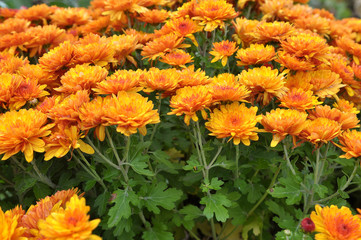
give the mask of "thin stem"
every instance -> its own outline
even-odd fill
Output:
[[[117,160],[119,168],[122,164],[122,162],[119,156],[114,144],[109,132],[107,128],[105,128],[105,130],[108,140],[109,143],[115,156]]]
[[[150,227],[151,227],[149,222],[146,220],[144,214],[142,210],[140,210],[140,212],[138,214],[142,222],[146,228],[146,229],[150,229]]]
[[[293,167],[289,158],[289,157],[286,145],[284,141],[283,142],[284,156],[285,156],[287,164],[291,171],[293,175],[296,175],[296,173]]]
[[[213,216],[211,219],[211,224],[212,234],[213,240],[217,240],[217,238],[215,226]]]
[[[199,123],[197,120],[196,125],[197,129],[198,143],[200,148],[200,152],[202,157],[204,167],[205,167],[206,169],[207,165],[205,154],[204,152],[202,138],[201,133],[199,125]]]
[[[314,184],[317,185],[319,180],[319,176],[317,175],[319,175],[320,167],[320,148],[317,148],[316,153],[316,165],[314,169]]]
[[[99,156],[107,163],[111,166],[119,170],[121,170],[119,169],[121,168],[112,162],[100,152],[100,151],[93,143],[87,135],[86,137],[87,141],[92,147]]]
[[[226,139],[224,138],[223,137],[222,144],[222,145],[218,147],[217,153],[216,153],[210,163],[207,168],[209,169],[213,167],[212,166],[217,159],[223,148],[223,145]]]
[[[26,168],[24,167],[22,163],[17,160],[14,156],[11,156],[11,158],[23,171],[27,172]],[[35,175],[32,175],[32,174],[28,172],[28,174],[33,176]]]
[[[11,187],[13,187],[16,185],[9,180],[0,174],[0,180],[1,178],[4,182],[8,183]]]
[[[31,165],[32,163],[33,168],[39,177],[39,178],[41,181],[49,186],[54,189],[56,188],[56,186],[48,177],[41,173],[36,164],[35,161],[31,161]]]
[[[192,126],[193,132],[194,138],[195,138],[197,142],[195,143],[194,144],[196,148],[198,157],[198,160],[201,165],[203,165],[202,157],[201,155],[199,146],[198,141],[197,133],[196,129],[193,123],[193,128]],[[202,170],[203,178],[206,179],[206,172],[204,168],[202,168]]]
[[[187,230],[190,235],[197,240],[202,240],[194,233],[192,232],[194,231],[188,230]]]
[[[238,179],[239,177],[239,154],[240,156],[239,151],[239,145],[235,145],[236,151],[235,161],[236,163],[235,175],[235,179]]]

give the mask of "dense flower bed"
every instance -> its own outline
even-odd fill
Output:
[[[0,167],[0,239],[135,239],[154,240],[183,239],[361,239],[361,217],[353,210],[359,206],[360,176],[361,135],[358,116],[361,105],[361,20],[353,18],[338,20],[325,9],[314,9],[307,5],[308,0],[194,0],[185,2],[160,0],[92,0],[90,8],[61,8],[43,4],[19,10],[0,8],[0,152],[2,160]]]

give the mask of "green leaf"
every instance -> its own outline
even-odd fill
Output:
[[[266,205],[271,212],[277,215],[278,216],[273,217],[273,221],[274,221],[278,224],[280,228],[284,229],[288,229],[295,230],[297,226],[297,223],[291,213],[287,212],[285,208],[276,203],[275,201],[270,200],[266,202]]]
[[[315,193],[317,193],[318,194],[320,198],[324,198],[327,194],[328,192],[328,188],[326,186],[318,184],[317,184],[313,185],[313,186]]]
[[[169,210],[173,209],[175,206],[175,202],[180,199],[183,193],[181,191],[174,188],[170,188],[166,189],[167,187],[166,183],[164,182],[159,182],[161,183],[153,184],[149,189],[145,189],[146,187],[147,186],[143,186],[141,190],[142,192],[146,192],[146,194],[141,198],[144,205],[148,210],[154,212],[155,214],[159,214],[161,210],[157,207],[159,206]]]
[[[109,192],[106,191],[97,197],[95,201],[94,206],[98,208],[98,215],[102,216],[105,212],[106,211],[108,202],[111,196]]]
[[[147,155],[141,155],[133,159],[130,163],[130,165],[135,172],[142,175],[149,176],[154,176],[154,173],[147,169],[146,169],[148,166],[147,161],[149,160],[149,156]]]
[[[144,240],[174,240],[172,233],[165,231],[165,226],[163,225],[161,226],[156,226],[152,228],[148,229],[143,233],[142,238]]]
[[[224,182],[220,180],[219,181],[217,177],[216,177],[212,178],[211,183],[210,184],[208,179],[207,178],[204,182],[204,184],[202,184],[201,188],[203,192],[208,192],[210,190],[220,190],[222,185],[224,184]]]
[[[170,168],[173,168],[173,164],[170,161],[170,156],[166,153],[165,152],[160,150],[156,150],[155,152],[152,152],[153,157],[152,158],[157,161],[164,164],[165,165]]]
[[[185,215],[184,218],[187,221],[195,219],[199,217],[200,217],[204,216],[201,210],[197,207],[193,205],[188,205],[184,207],[178,212]]]
[[[289,205],[298,204],[300,201],[302,197],[301,187],[300,182],[301,184],[301,178],[298,176],[291,176],[293,177],[285,178],[281,177],[279,180],[280,184],[284,186],[277,186],[272,189],[267,190],[273,197],[280,198],[287,198],[285,202]]]
[[[14,180],[15,182],[15,187],[16,191],[20,194],[22,194],[26,191],[34,186],[37,181],[37,179],[35,178],[33,178],[27,175],[23,175],[19,174],[21,175],[17,175]]]
[[[197,156],[193,155],[192,155],[187,162],[187,165],[182,168],[187,171],[193,170],[195,172],[199,172],[203,169],[203,165],[199,163],[198,159],[197,161]]]
[[[228,211],[225,207],[230,207],[232,203],[231,202],[226,196],[220,193],[215,193],[217,194],[210,194],[206,196],[201,199],[200,203],[206,205],[204,209],[203,214],[208,218],[206,219],[211,219],[214,214],[217,220],[218,221],[225,222],[229,216]]]
[[[113,227],[118,224],[121,220],[123,218],[128,219],[131,215],[131,211],[130,202],[134,203],[138,201],[137,196],[134,192],[128,189],[124,190],[118,190],[113,193],[116,194],[116,198],[112,201],[116,203],[115,204],[114,206],[110,208],[108,215],[110,216],[108,223],[109,227]]]
[[[213,165],[214,167],[216,166],[221,167],[227,169],[232,169],[234,167],[235,163],[235,161],[233,161],[227,160],[226,156],[219,156],[216,161]]]
[[[35,184],[33,188],[33,191],[36,199],[41,199],[52,194],[53,191],[47,185],[39,182]]]
[[[92,179],[92,180],[87,181],[85,185],[84,191],[88,191],[93,188],[97,181]]]

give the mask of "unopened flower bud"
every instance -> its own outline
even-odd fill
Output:
[[[309,233],[314,231],[315,229],[315,225],[313,221],[309,218],[304,218],[301,222],[301,228],[305,231],[303,232]]]

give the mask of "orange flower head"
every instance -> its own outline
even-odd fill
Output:
[[[176,49],[169,53],[168,53],[160,58],[159,61],[163,62],[172,66],[186,68],[185,64],[193,62],[193,57],[188,53],[182,50]]]
[[[50,198],[54,205],[60,202],[62,202],[61,203],[60,207],[64,208],[65,207],[67,202],[75,195],[77,195],[80,197],[81,197],[85,194],[84,193],[80,194],[79,192],[80,192],[78,188],[73,188],[66,190],[62,190],[58,191],[50,197]]]
[[[205,26],[204,30],[208,32],[212,32],[214,30],[218,27],[223,28],[225,24],[224,21],[232,19],[238,16],[238,13],[234,10],[233,5],[229,3],[225,0],[201,0],[195,7],[195,15],[196,15],[193,19],[201,21],[200,24]]]
[[[44,220],[40,220],[38,224],[40,232],[40,235],[50,240],[64,239],[73,240],[86,239],[101,240],[101,238],[91,233],[98,225],[101,219],[97,219],[89,221],[89,217],[88,213],[91,207],[86,206],[85,198],[79,198],[76,194],[70,198],[66,205],[65,209],[61,208],[57,211],[52,213]]]
[[[293,5],[293,0],[265,0],[260,6],[259,8],[262,12],[264,15],[262,19],[267,20],[269,19],[272,20],[278,17],[282,16],[282,13],[284,9],[287,9],[292,7]]]
[[[72,68],[61,77],[61,82],[62,86],[54,89],[59,92],[63,92],[67,94],[72,94],[78,91],[83,90],[89,90],[94,87],[95,87],[97,83],[101,82],[103,80],[107,77],[108,71],[100,66],[89,66],[88,64],[78,65]]]
[[[327,105],[323,105],[325,106],[317,106],[314,110],[309,112],[309,118],[314,120],[315,119],[320,117],[323,118],[327,118],[331,120],[333,120],[337,122],[341,125],[341,129],[344,130],[353,128],[360,127],[359,123],[359,119],[358,119],[356,114],[355,113],[347,112],[343,112],[336,108],[332,108]]]
[[[25,19],[29,21],[34,21],[41,20],[44,26],[45,24],[46,26],[47,20],[51,19],[50,18],[50,15],[53,14],[56,8],[52,7],[54,6],[49,6],[45,4],[37,4],[39,5],[34,5],[30,7],[25,9],[21,9],[17,12],[15,16],[16,18]]]
[[[47,114],[50,119],[54,120],[57,125],[68,126],[74,125],[78,125],[80,123],[79,114],[79,109],[84,103],[89,102],[89,94],[87,90],[82,90],[68,96],[51,108]]]
[[[103,12],[103,15],[109,15],[111,20],[111,21],[115,21],[119,20],[126,19],[126,14],[125,16],[124,12],[137,13],[143,13],[149,11],[147,8],[141,5],[139,0],[106,0],[104,3],[104,7],[106,11]]]
[[[258,102],[262,101],[262,105],[267,105],[271,100],[275,96],[277,96],[284,93],[286,89],[284,86],[284,76],[287,72],[279,73],[277,69],[272,69],[269,67],[261,66],[263,67],[250,69],[247,71],[242,71],[238,76],[240,83],[246,85],[251,91],[254,99],[257,95],[256,101]]]
[[[361,227],[360,229],[361,219],[357,216],[352,214],[351,210],[347,207],[343,206],[339,209],[338,207],[334,205],[322,207],[316,204],[315,209],[311,214],[311,218],[315,225],[316,239],[348,240],[359,239],[361,238]]]
[[[24,32],[29,28],[30,22],[24,19],[14,18],[10,18],[5,20],[0,24],[0,36],[7,34]]]
[[[44,54],[39,60],[39,64],[41,68],[48,72],[55,73],[62,70],[68,66],[72,59],[74,55],[73,56],[74,49],[73,45],[69,42],[64,42],[57,47]]]
[[[170,13],[164,9],[159,10],[157,9],[153,9],[139,14],[141,15],[135,18],[139,19],[138,20],[146,23],[153,24],[157,24],[165,22],[169,17],[170,15]]]
[[[15,74],[4,73],[0,74],[0,105],[1,107],[6,109],[8,107],[10,100],[13,96],[14,92],[23,80],[22,76]]]
[[[273,22],[265,22],[261,21],[256,27],[253,34],[254,38],[257,43],[265,43],[275,41],[280,41],[285,39],[291,35],[294,31],[294,28],[290,23],[286,22],[275,21]]]
[[[47,124],[47,116],[39,111],[31,109],[28,110],[24,109],[17,111],[9,111],[0,116],[1,123],[0,128],[0,154],[4,154],[1,160],[6,160],[20,151],[24,153],[27,162],[31,162],[33,159],[33,152],[44,152],[45,148],[45,144],[42,138],[50,134],[50,129],[55,125],[51,124]]]
[[[144,78],[142,82],[140,84],[144,87],[143,91],[146,92],[160,91],[171,92],[178,87],[178,83],[180,80],[180,72],[173,68],[171,69],[165,69],[161,70],[157,68],[151,68],[146,72],[144,74]]]
[[[211,105],[212,101],[212,96],[209,91],[209,88],[205,86],[199,85],[200,86],[186,87],[177,90],[175,95],[171,97],[170,103],[170,107],[173,108],[167,115],[175,115],[180,116],[184,114],[184,121],[188,126],[191,119],[194,121],[198,121],[197,112],[201,111],[203,118],[207,118],[207,113],[206,115],[205,109]]]
[[[300,58],[304,58],[308,61],[315,60],[322,62],[326,62],[326,55],[329,51],[328,46],[325,39],[317,35],[310,34],[306,33],[302,33],[289,37],[281,42],[281,45],[284,50],[294,56]]]
[[[7,51],[15,55],[15,53],[19,50],[26,52],[28,50],[27,49],[24,45],[34,39],[34,38],[35,37],[30,35],[25,32],[19,32],[21,33],[16,33],[3,35],[0,39],[0,51]]]
[[[282,109],[278,108],[267,113],[262,118],[261,122],[266,132],[269,132],[273,134],[272,142],[271,143],[271,147],[274,147],[288,135],[294,136],[298,136],[303,129],[307,118],[307,113],[298,111],[293,109]]]
[[[356,130],[346,130],[338,136],[339,142],[339,144],[335,144],[346,154],[344,154],[339,157],[348,159],[353,158],[357,158],[361,156],[361,132],[360,132]]]
[[[342,87],[346,85],[342,84],[342,80],[338,74],[333,72],[329,70],[315,70],[317,71],[313,71],[304,73],[304,74],[309,76],[311,86],[312,85],[313,86],[311,90],[313,91],[315,95],[319,96],[321,98],[330,97],[333,95],[337,94]]]
[[[206,85],[212,81],[208,76],[206,76],[205,72],[200,69],[197,69],[195,72],[194,69],[194,65],[192,65],[188,67],[183,69],[180,74],[180,81],[178,84],[180,89],[186,86],[193,86],[202,85]]]
[[[0,73],[16,73],[18,69],[24,66],[28,66],[30,65],[28,60],[25,58],[17,57],[10,53],[6,52],[0,52]]]
[[[136,37],[137,41],[141,44],[145,45],[145,44],[153,39],[154,39],[155,35],[151,33],[146,33],[141,31],[137,31],[134,29],[126,29],[125,28],[124,33],[129,36],[133,36]]]
[[[345,87],[349,94],[353,95],[353,92],[351,88],[361,88],[361,81],[357,80],[354,73],[353,69],[346,60],[345,60],[341,58],[333,58],[329,60],[330,64],[331,65],[326,66],[325,68],[330,70],[335,73],[339,74],[343,84],[346,84],[346,87]]]
[[[250,95],[250,91],[248,90],[246,86],[240,84],[236,78],[233,74],[225,73],[223,73],[214,78],[213,81],[207,86],[210,88],[210,92],[212,95],[212,102],[214,103],[218,103],[222,101],[245,101],[246,98]]]
[[[147,134],[146,125],[151,124],[155,124],[160,122],[159,114],[157,110],[153,110],[153,103],[139,94],[138,93],[121,91],[117,93],[119,95],[111,97],[105,106],[103,120],[105,120],[107,125],[117,125],[117,131],[127,136],[137,133],[137,129],[144,136]]]
[[[72,60],[72,65],[87,63],[97,65],[103,67],[109,64],[117,61],[114,59],[115,51],[112,45],[110,39],[93,34],[89,34],[76,44],[74,46],[74,56]]]
[[[97,94],[116,94],[120,91],[138,92],[139,91],[143,89],[139,84],[140,84],[140,80],[144,74],[142,70],[139,69],[135,71],[131,70],[118,70],[104,80],[98,83],[95,88],[91,89]]]
[[[146,44],[141,53],[141,54],[144,58],[148,58],[152,60],[154,60],[159,57],[160,57],[173,50],[179,48],[186,48],[191,46],[187,44],[183,44],[184,38],[180,37],[173,33],[171,33],[154,39]]]
[[[142,45],[138,43],[138,39],[136,36],[132,35],[114,35],[110,38],[111,44],[112,46],[115,51],[114,58],[118,61],[112,64],[116,66],[119,62],[122,65],[124,65],[126,60],[130,61],[134,66],[138,66],[136,61],[131,54],[136,50],[141,48],[143,46]]]
[[[36,100],[50,94],[48,92],[44,90],[46,87],[46,85],[39,85],[36,79],[30,79],[18,78],[14,78],[21,81],[15,83],[13,92],[10,100],[9,101],[9,108],[15,110],[19,109],[23,106],[29,101]]]
[[[24,232],[25,230],[23,227],[19,226],[19,221],[21,217],[22,216],[11,214],[11,211],[7,211],[4,213],[0,206],[0,223],[1,221],[0,228],[0,238],[6,240],[26,240],[28,239],[24,236]]]
[[[250,43],[255,41],[254,32],[260,21],[256,20],[249,20],[245,18],[236,18],[232,23],[235,30],[235,34],[231,37],[237,42],[237,44],[247,45]]]
[[[50,97],[47,97],[41,102],[36,106],[36,110],[37,110],[43,113],[48,114],[50,110],[51,109],[62,100],[62,97],[60,96],[54,95]]]
[[[191,18],[194,17],[195,13],[195,7],[198,3],[197,0],[191,0],[187,2],[184,2],[181,6],[177,8],[177,11],[173,12],[172,17],[176,18],[185,17]]]
[[[334,103],[333,106],[343,112],[348,112],[356,114],[360,113],[360,111],[353,105],[355,104],[345,99],[338,99],[337,102]]]
[[[309,90],[307,91],[301,88],[292,88],[283,95],[279,97],[279,99],[281,103],[279,106],[300,111],[304,111],[308,109],[313,109],[317,105],[323,104],[321,103],[323,102],[319,102],[317,96],[313,96],[313,92]]]
[[[45,143],[46,143],[45,150],[44,160],[47,161],[53,158],[53,157],[60,158],[64,156],[71,150],[75,149],[79,149],[83,152],[89,154],[94,154],[94,149],[89,145],[81,140],[84,136],[80,131],[80,129],[76,126],[68,126],[58,125],[58,126],[51,134],[51,135],[44,139]]]
[[[354,74],[355,77],[359,80],[361,80],[361,65],[359,65],[354,62],[352,62],[351,66],[353,70]]]
[[[32,65],[28,64],[23,66],[18,69],[17,73],[26,79],[31,79],[38,82],[38,84],[43,85],[47,85],[47,88],[51,88],[50,89],[54,86],[58,84],[57,77],[56,75],[51,74],[51,73],[44,70],[39,64],[35,65]]]
[[[257,131],[260,130],[255,126],[263,117],[257,114],[258,107],[254,107],[248,108],[244,103],[240,104],[236,102],[231,103],[233,104],[221,105],[220,109],[214,109],[213,113],[211,113],[208,122],[205,123],[206,128],[212,132],[208,135],[215,136],[218,138],[223,138],[230,137],[229,142],[231,139],[236,146],[242,141],[243,145],[250,146],[250,140],[257,141],[258,139]]]
[[[275,60],[275,61],[280,63],[280,64],[288,69],[297,71],[301,71],[314,70],[312,69],[316,66],[313,63],[306,60],[305,59],[296,57],[284,51],[278,51],[277,53],[277,57]]]
[[[214,56],[214,57],[211,62],[215,62],[219,60],[222,60],[222,65],[225,66],[226,66],[228,59],[228,57],[232,56],[234,53],[235,52],[237,51],[238,47],[236,47],[236,42],[225,40],[224,41],[218,42],[213,43],[213,46],[212,51],[211,51],[208,53]]]
[[[172,32],[181,37],[187,37],[192,40],[193,43],[197,46],[198,46],[198,44],[193,34],[197,32],[203,31],[202,30],[202,26],[201,26],[195,21],[191,19],[182,17],[180,18],[173,18],[168,21],[163,27],[162,29],[164,28],[168,31],[169,31],[167,34]]]
[[[81,130],[88,130],[92,128],[95,128],[95,134],[100,141],[103,141],[105,138],[105,126],[104,126],[106,122],[102,117],[104,116],[104,111],[102,110],[106,107],[103,106],[107,103],[107,99],[102,97],[98,96],[91,101],[83,104],[79,109],[79,117],[81,121],[80,126]]]
[[[304,128],[301,132],[299,136],[300,138],[313,144],[314,144],[317,148],[320,143],[326,143],[337,137],[341,132],[341,125],[337,122],[333,120],[331,120],[327,118],[317,118],[314,120],[307,120]]]
[[[82,8],[59,8],[50,16],[51,20],[51,23],[55,25],[60,27],[67,28],[71,27],[74,25],[82,25],[87,23],[90,19],[89,13],[88,9]]]
[[[266,46],[262,44],[251,44],[249,48],[241,49],[237,50],[236,58],[240,60],[241,61],[237,61],[237,66],[242,66],[266,63],[273,60],[276,54],[275,52],[275,48],[273,46],[269,45]]]
[[[309,15],[306,17],[298,18],[294,20],[295,27],[305,29],[311,30],[312,32],[316,32],[321,35],[323,36],[327,35],[331,33],[331,26],[332,24],[330,20],[322,17],[318,15]]]
[[[109,33],[111,26],[110,17],[106,16],[102,16],[87,23],[76,28],[76,30],[84,36],[90,34],[90,33],[95,34]]]

